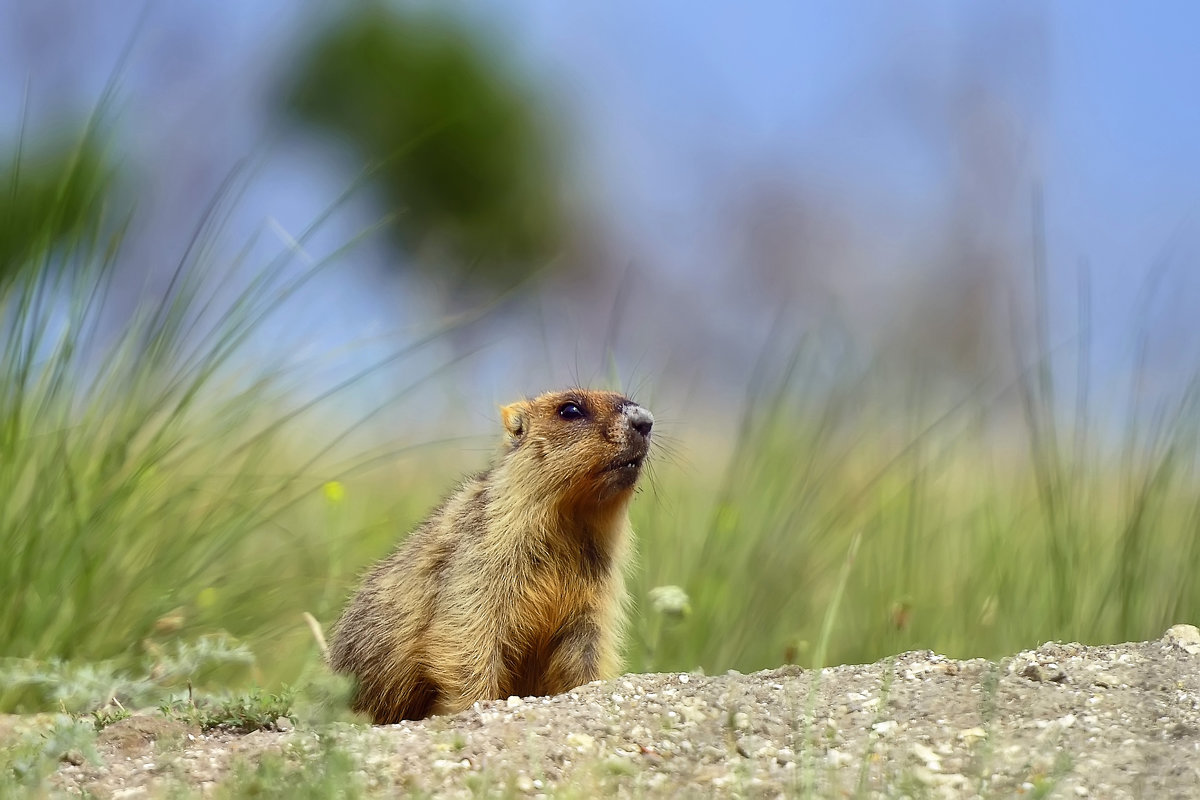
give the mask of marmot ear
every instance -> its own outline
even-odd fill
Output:
[[[515,443],[524,434],[526,426],[526,411],[524,403],[518,402],[500,408],[502,423],[509,438]]]

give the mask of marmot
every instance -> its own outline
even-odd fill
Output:
[[[622,570],[631,534],[627,510],[650,445],[653,417],[649,411],[617,393],[571,389],[508,405],[500,409],[505,434],[502,452],[490,469],[466,481],[390,555],[369,572],[337,624],[329,653],[330,667],[357,679],[352,707],[382,724],[463,710],[480,700],[561,693],[586,682],[616,675],[625,592]]]

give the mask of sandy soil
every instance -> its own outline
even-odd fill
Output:
[[[1158,641],[1098,647],[1053,643],[996,662],[951,660],[926,651],[908,653],[870,665],[833,667],[817,672],[790,667],[748,675],[646,674],[591,684],[557,697],[488,702],[456,716],[384,727],[344,724],[322,730],[261,731],[247,735],[190,730],[180,723],[154,716],[134,717],[105,729],[98,744],[102,764],[63,762],[52,779],[53,791],[102,797],[139,797],[187,788],[206,795],[245,774],[268,753],[278,754],[285,769],[314,769],[305,779],[310,785],[334,747],[343,765],[334,785],[375,796],[422,795],[460,797],[503,795],[673,797],[677,796],[1088,797],[1200,797],[1200,630],[1179,624]]]

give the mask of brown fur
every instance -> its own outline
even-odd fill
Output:
[[[506,434],[503,452],[490,470],[468,480],[388,557],[371,570],[338,623],[330,650],[331,667],[358,679],[353,707],[381,724],[463,710],[479,700],[560,693],[587,682],[616,674],[625,595],[622,573],[630,532],[627,510],[650,441],[651,414],[619,394],[574,389],[541,396],[500,409]],[[572,402],[585,416],[572,420],[567,404]]]

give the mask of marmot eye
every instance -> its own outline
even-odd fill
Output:
[[[561,405],[558,410],[558,415],[565,420],[577,420],[585,418],[585,414],[578,404],[572,402],[568,402]]]

